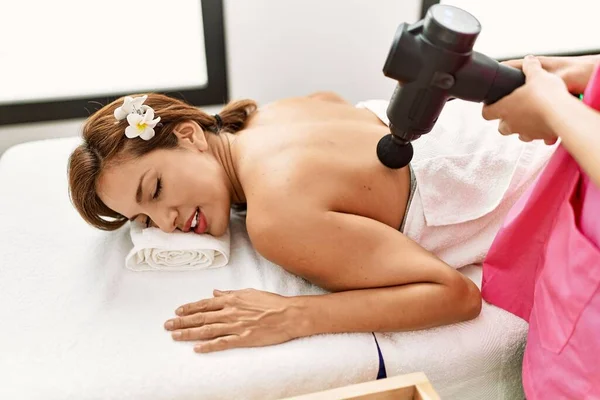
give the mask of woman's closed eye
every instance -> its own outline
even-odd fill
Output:
[[[152,197],[154,201],[155,200],[160,196],[162,189],[162,178],[158,177],[156,181],[156,185],[154,193]],[[147,228],[152,226],[152,221],[150,217],[148,217],[150,216],[146,217],[146,226]]]
[[[153,199],[157,199],[159,197],[162,190],[162,180],[159,176],[159,178],[157,178],[155,192],[154,191]]]

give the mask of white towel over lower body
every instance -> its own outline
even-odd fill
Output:
[[[222,237],[214,237],[208,234],[199,235],[192,232],[185,233],[180,231],[166,233],[157,228],[144,228],[138,223],[131,223],[130,235],[134,246],[126,258],[126,267],[135,271],[154,271],[158,270],[183,271],[222,267],[228,264],[230,252],[230,234],[228,230]]]
[[[500,135],[497,129],[498,121],[485,121],[481,116],[481,104],[455,100],[447,103],[432,131],[413,142],[414,156],[411,164],[416,178],[417,186],[406,216],[403,232],[412,239],[454,268],[483,262],[485,256],[507,213],[519,198],[534,181],[557,146],[548,146],[540,141],[524,143],[515,135],[507,137]],[[388,101],[373,100],[360,103],[356,106],[369,109],[385,123],[389,124],[386,112]]]

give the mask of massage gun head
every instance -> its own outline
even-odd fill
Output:
[[[377,146],[377,155],[382,163],[391,168],[400,168],[406,166],[412,158],[413,152],[411,142],[431,131],[446,102],[451,98],[459,98],[471,101],[492,103],[524,83],[524,77],[521,71],[501,65],[496,61],[472,50],[481,29],[479,21],[469,13],[457,7],[437,4],[429,8],[425,18],[412,25],[401,24],[398,28],[383,68],[384,75],[398,81],[387,110],[392,137],[385,136]]]

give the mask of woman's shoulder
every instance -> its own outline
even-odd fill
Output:
[[[291,182],[279,175],[276,177],[272,177],[251,188],[250,193],[247,197],[246,226],[250,238],[253,242],[264,239],[276,237],[289,229],[295,229],[294,227],[299,221],[294,218],[300,216],[303,210],[307,205],[305,197],[299,189]]]
[[[311,192],[311,183],[314,179],[315,160],[311,161],[303,152],[283,151],[281,153],[258,159],[251,163],[241,180],[249,204],[257,202],[264,204],[270,204],[274,202],[279,202],[283,199],[290,201],[303,198],[305,194]]]
[[[325,202],[326,194],[321,185],[329,179],[321,173],[321,177],[317,180],[319,166],[323,163],[316,157],[310,157],[310,152],[282,148],[262,157],[256,156],[248,160],[241,179],[248,206],[248,216],[256,216],[261,222],[267,222],[271,218],[279,219],[292,210],[297,210],[308,205],[312,207],[322,206]]]
[[[275,124],[279,125],[283,124],[304,123],[308,121],[320,121],[324,119],[328,119],[341,113],[347,118],[349,113],[355,112],[359,110],[337,93],[326,91],[322,91],[303,96],[299,96],[284,98],[262,105],[254,114],[250,122],[249,126],[263,126],[271,124]]]
[[[302,103],[318,101],[322,102],[337,103],[352,105],[339,94],[335,92],[331,91],[317,91],[303,96],[296,96],[280,99],[266,105],[265,107],[268,107],[281,105],[285,105],[297,103]]]

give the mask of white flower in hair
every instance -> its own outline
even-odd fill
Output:
[[[161,118],[160,117],[154,118],[154,110],[148,106],[143,106],[144,114],[139,114],[136,112],[127,115],[127,120],[129,124],[125,131],[125,135],[129,138],[134,138],[138,136],[145,140],[149,140],[154,137],[155,133],[154,128],[157,125]]]
[[[135,98],[129,96],[125,96],[123,105],[115,110],[114,113],[115,118],[120,121],[126,118],[129,114],[134,113],[138,113],[142,108],[142,104],[147,100],[147,95]]]

